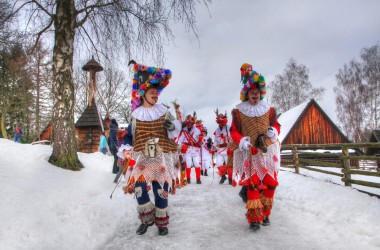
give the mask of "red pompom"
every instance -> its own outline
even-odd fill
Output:
[[[252,155],[256,155],[258,153],[258,149],[255,147],[251,147],[251,151]]]
[[[130,166],[134,166],[136,163],[136,161],[132,159],[130,159],[129,162],[128,166],[129,165]]]
[[[232,183],[232,187],[236,187],[237,184],[235,180],[233,180]]]

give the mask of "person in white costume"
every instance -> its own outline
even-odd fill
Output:
[[[229,184],[233,183],[232,182],[232,164],[230,167],[228,164],[228,144],[231,138],[230,135],[230,126],[226,124],[228,121],[226,113],[224,114],[220,113],[216,109],[216,120],[218,127],[214,133],[214,141],[216,148],[216,167],[218,168],[218,172],[221,177],[219,184],[223,184],[227,178],[226,173],[228,176]]]
[[[189,184],[191,183],[191,169],[192,165],[195,169],[196,177],[196,183],[201,184],[200,170],[201,166],[201,152],[200,147],[202,143],[202,138],[201,131],[194,125],[196,120],[196,115],[194,111],[194,116],[188,115],[184,123],[185,125],[180,134],[177,143],[181,145],[182,151],[185,155],[186,165],[186,177]]]
[[[213,144],[212,139],[206,134],[208,133],[207,128],[203,127],[202,128],[202,136],[203,134],[202,143],[202,164],[201,175],[208,176],[208,170],[210,167],[212,156],[214,153],[213,148]]]

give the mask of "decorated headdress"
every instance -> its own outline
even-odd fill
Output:
[[[202,132],[206,132],[204,133],[208,134],[208,131],[206,127],[204,125],[201,131]]]
[[[196,126],[195,124],[196,128],[198,128],[201,133],[204,129],[203,123],[202,122],[204,121],[200,120],[196,120]]]
[[[153,67],[148,67],[144,65],[138,64],[132,59],[128,64],[129,65],[134,64],[133,68],[134,72],[132,91],[131,103],[132,107],[132,111],[139,107],[141,103],[141,99],[145,94],[146,90],[153,87],[157,89],[159,95],[165,87],[169,84],[169,80],[171,79],[172,75],[171,71],[169,69],[165,69]]]
[[[252,69],[252,65],[248,64],[249,63],[244,63],[241,67],[240,69],[241,73],[241,82],[243,83],[243,87],[240,93],[240,100],[243,101],[247,101],[247,97],[246,95],[249,90],[254,89],[259,89],[260,91],[260,100],[264,100],[263,99],[266,93],[266,87],[265,80],[263,76]]]
[[[187,116],[185,122],[184,121],[185,125],[194,125],[196,121],[196,111],[195,113],[194,111],[193,116],[189,115]]]
[[[228,123],[227,115],[226,111],[225,114],[219,113],[218,109],[217,108],[215,112],[216,116],[216,122],[221,125],[224,125]]]

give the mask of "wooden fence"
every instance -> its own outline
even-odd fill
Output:
[[[341,181],[345,183],[345,186],[351,186],[352,184],[375,188],[380,188],[380,178],[378,182],[372,182],[352,179],[352,175],[380,177],[380,170],[379,166],[380,160],[380,155],[372,156],[358,154],[353,152],[363,152],[365,148],[380,148],[380,143],[345,143],[341,144],[304,144],[282,145],[281,148],[281,166],[287,168],[295,168],[295,173],[299,174],[299,169],[301,168],[325,174],[337,176],[341,177]],[[341,174],[327,169],[330,168],[341,168]],[[353,166],[352,162],[358,163]],[[376,194],[368,193],[372,195]],[[366,164],[361,163],[362,161]]]

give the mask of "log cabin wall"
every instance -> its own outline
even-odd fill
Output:
[[[313,102],[305,111],[298,121],[292,129],[288,134],[287,138],[281,144],[317,144],[340,143],[344,143],[348,142],[338,131],[334,126],[330,120],[319,110]]]
[[[99,127],[84,127],[86,128],[82,128],[76,129],[77,138],[78,150],[80,152],[89,153],[93,153],[98,151],[99,143],[100,142],[101,128]]]

